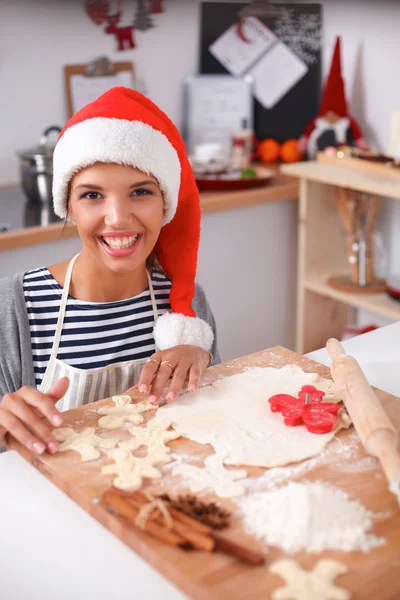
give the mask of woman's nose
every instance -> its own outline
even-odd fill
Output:
[[[111,226],[115,228],[123,228],[131,224],[134,218],[131,209],[130,203],[126,202],[122,199],[117,197],[107,199],[105,206],[105,221],[106,225]]]

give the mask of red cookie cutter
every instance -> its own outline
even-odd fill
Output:
[[[327,433],[331,432],[336,420],[340,405],[333,403],[322,402],[325,392],[316,389],[314,386],[306,385],[301,388],[297,398],[288,394],[278,394],[273,396],[268,400],[272,412],[281,412],[284,419],[284,424],[288,426],[297,426],[303,423],[308,431],[312,433]]]

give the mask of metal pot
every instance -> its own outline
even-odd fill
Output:
[[[61,128],[57,126],[50,126],[44,132],[37,147],[22,151],[17,153],[20,159],[20,164],[21,184],[29,202],[34,204],[41,205],[52,206],[53,153],[55,144],[49,144],[49,135],[53,132],[60,133]]]

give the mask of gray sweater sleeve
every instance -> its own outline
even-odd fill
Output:
[[[197,317],[201,318],[209,324],[213,331],[214,335],[214,339],[211,351],[212,356],[211,365],[219,364],[221,361],[218,350],[217,343],[217,332],[216,325],[214,317],[203,290],[199,284],[196,284],[195,295],[193,299],[192,305],[193,309],[196,313]]]
[[[1,304],[0,319],[0,401],[5,393],[16,391],[23,385],[35,386],[29,324],[23,291],[23,279],[24,273],[20,273],[13,276],[7,277],[0,280],[0,300]]]

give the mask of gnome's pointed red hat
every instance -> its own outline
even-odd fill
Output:
[[[155,249],[156,256],[161,266],[171,281],[170,304],[173,313],[167,313],[158,319],[154,331],[156,346],[161,350],[180,344],[191,344],[210,350],[213,340],[213,331],[207,323],[196,316],[192,306],[195,289],[195,281],[200,230],[200,216],[199,195],[183,141],[177,129],[169,118],[154,103],[138,92],[116,86],[76,113],[64,126],[54,151],[53,168],[53,198],[55,214],[64,219],[67,215],[68,186],[72,176],[80,170],[97,162],[114,163],[132,166],[155,177],[164,195],[165,209],[165,219]]]
[[[340,117],[348,117],[348,109],[345,94],[345,89],[341,67],[341,44],[340,37],[337,37],[329,74],[326,81],[319,109],[318,116],[325,116],[330,111],[334,112]]]

